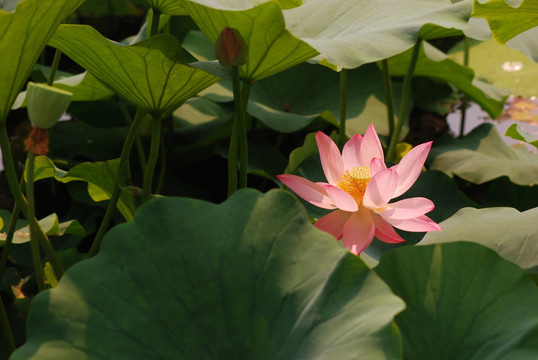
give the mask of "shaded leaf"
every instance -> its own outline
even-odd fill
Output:
[[[168,34],[161,34],[129,46],[125,46],[110,41],[102,36],[92,27],[81,25],[61,25],[48,44],[61,50],[91,73],[105,85],[136,106],[159,115],[172,111],[189,98],[217,81],[218,78],[203,71],[186,65],[180,62],[181,47],[175,38]]]
[[[0,122],[3,122],[23,85],[47,42],[61,22],[77,8],[85,0],[26,0],[17,4],[17,9],[13,12],[5,12],[13,9],[12,2],[2,4],[7,7],[0,11],[0,53],[4,54],[0,68]]]
[[[309,223],[304,211],[291,197],[280,191],[272,191],[265,195],[252,190],[242,190],[220,205],[184,198],[156,198],[141,207],[133,221],[116,227],[106,235],[100,253],[93,258],[73,266],[64,276],[56,288],[37,295],[30,310],[27,343],[15,352],[11,359],[26,359],[30,357],[132,359],[141,357],[218,359],[239,358],[292,359],[354,359],[358,358],[387,359],[401,357],[398,332],[391,319],[403,308],[402,304],[364,263],[337,244],[332,237],[317,230]]]
[[[493,124],[485,123],[474,129],[460,140],[448,135],[444,135],[432,149],[428,160],[431,165],[430,168],[440,170],[451,176],[456,175],[472,183],[479,184],[507,175],[513,183],[520,185],[527,185],[538,184],[538,155],[530,153],[525,146],[510,147],[502,140]]]
[[[394,292],[406,302],[407,308],[395,318],[404,339],[404,359],[422,360],[443,359],[530,359],[538,357],[538,289],[525,272],[515,265],[503,259],[493,251],[478,244],[459,242],[455,243],[402,248],[384,255],[375,270]]]
[[[147,1],[151,8],[159,10],[162,13],[172,15],[187,15],[187,12],[183,4],[183,0],[147,0]]]

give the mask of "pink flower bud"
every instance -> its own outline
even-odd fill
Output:
[[[215,50],[219,63],[223,66],[238,66],[246,63],[247,46],[244,40],[236,29],[226,27],[220,33],[215,44]]]

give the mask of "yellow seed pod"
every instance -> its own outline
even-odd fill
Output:
[[[35,126],[43,129],[47,129],[55,125],[60,118],[67,109],[71,100],[73,93],[55,88],[46,84],[36,83],[31,82],[28,83],[26,96],[27,102],[27,109],[30,121]]]

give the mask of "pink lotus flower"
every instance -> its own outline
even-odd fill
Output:
[[[434,209],[433,201],[422,197],[410,198],[391,203],[390,200],[403,194],[414,184],[421,172],[424,163],[433,142],[421,144],[409,151],[397,165],[387,168],[384,161],[383,149],[373,126],[371,124],[363,137],[357,134],[346,143],[341,154],[335,143],[325,133],[317,132],[316,138],[323,170],[328,183],[315,183],[295,175],[285,174],[277,176],[279,180],[301,197],[316,206],[327,209],[339,209],[320,218],[314,225],[318,228],[331,234],[337,239],[343,238],[344,245],[357,255],[369,246],[374,236],[387,243],[398,243],[406,241],[398,235],[393,227],[412,232],[423,232],[441,230],[441,227],[424,214]]]

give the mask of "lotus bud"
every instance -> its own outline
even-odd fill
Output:
[[[27,87],[27,92],[26,96],[27,100],[27,109],[29,118],[32,124],[36,127],[44,129],[47,129],[55,125],[66,110],[67,110],[73,94],[70,92],[58,89],[54,87],[44,84],[30,82]]]
[[[246,62],[247,46],[244,40],[238,31],[232,28],[226,27],[220,33],[215,44],[215,50],[219,63],[223,66],[235,66],[244,65]]]

